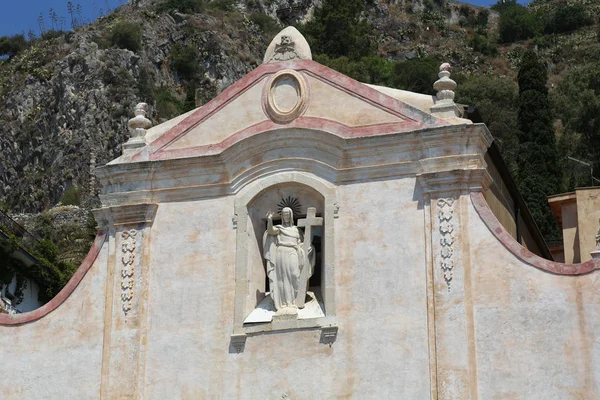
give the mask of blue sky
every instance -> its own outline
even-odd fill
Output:
[[[17,34],[22,32],[26,34],[32,28],[38,37],[40,32],[38,22],[39,14],[43,13],[46,29],[51,28],[52,23],[49,15],[49,11],[52,7],[58,17],[64,17],[65,21],[65,29],[71,29],[71,18],[68,12],[67,6],[68,0],[0,0],[2,11],[0,14],[0,36]],[[99,15],[101,9],[105,12],[107,8],[114,9],[119,5],[128,1],[126,0],[71,0],[75,8],[79,3],[81,6],[81,16],[90,20],[96,19]]]
[[[0,0],[2,9],[0,16],[0,36],[17,34],[22,32],[26,34],[31,29],[39,36],[40,32],[38,22],[39,14],[43,13],[46,29],[51,28],[51,21],[49,17],[49,10],[53,8],[58,17],[64,17],[65,23],[65,29],[71,29],[71,18],[67,9],[67,4],[68,0]],[[96,19],[99,15],[101,8],[105,13],[107,8],[115,9],[118,5],[128,2],[125,0],[71,0],[74,5],[81,4],[82,17],[92,20]],[[488,6],[497,2],[494,0],[470,0],[465,2],[472,4]],[[528,1],[519,0],[519,3]]]

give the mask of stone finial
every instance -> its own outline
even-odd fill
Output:
[[[455,94],[454,90],[457,86],[456,82],[450,78],[451,73],[450,72],[451,67],[449,63],[442,63],[440,66],[438,75],[439,79],[432,85],[437,92],[435,105],[431,107],[431,112],[440,114],[447,117],[453,117],[460,116],[460,112],[454,101]]]
[[[285,61],[297,59],[308,59],[312,60],[312,54],[309,45],[303,36],[296,28],[289,26],[284,29],[279,33],[275,37],[267,48],[263,61],[263,65],[265,63]]]
[[[135,108],[135,117],[129,120],[128,125],[130,133],[130,137],[128,141],[123,144],[123,153],[125,154],[131,151],[145,146],[146,142],[145,138],[146,130],[152,126],[151,121],[146,116],[148,105],[145,103],[138,103]]]
[[[438,75],[439,79],[434,83],[433,87],[437,92],[436,96],[439,102],[444,102],[448,103],[453,102],[455,95],[454,90],[457,86],[456,82],[449,78],[451,74],[450,71],[451,67],[449,63],[444,63],[440,66]]]

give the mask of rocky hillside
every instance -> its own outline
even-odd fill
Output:
[[[501,124],[491,130],[505,145],[505,155],[511,165],[511,138],[506,138],[506,121],[492,121],[487,109],[493,109],[511,119],[516,111],[503,95],[486,103],[478,88],[498,78],[510,83],[508,89],[514,95],[517,70],[524,48],[537,47],[550,67],[549,85],[557,85],[584,61],[595,60],[598,53],[598,37],[593,20],[570,29],[547,33],[543,25],[537,33],[510,38],[504,37],[501,6],[493,10],[439,0],[386,1],[378,0],[324,1],[333,4],[356,4],[365,30],[368,52],[347,57],[335,49],[338,32],[330,32],[308,22],[316,18],[331,18],[321,12],[322,0],[139,0],[123,6],[89,25],[66,32],[48,31],[40,38],[19,44],[13,52],[0,49],[6,56],[0,62],[0,207],[11,212],[41,212],[61,202],[91,207],[97,203],[97,187],[90,173],[93,168],[118,156],[128,135],[126,124],[136,103],[144,101],[151,105],[151,118],[157,123],[205,103],[258,65],[272,36],[285,25],[294,24],[306,34],[317,60],[363,81],[430,92],[438,62],[447,61],[454,65],[454,76],[464,88],[458,100],[480,103],[485,122]],[[556,7],[550,1],[536,0],[525,14],[513,18],[523,22],[533,14],[555,15]],[[422,69],[425,64],[429,73],[416,87],[409,71]],[[498,101],[507,101],[506,109],[498,110]],[[421,60],[424,64],[404,64],[407,60]],[[529,26],[520,22],[518,33]]]

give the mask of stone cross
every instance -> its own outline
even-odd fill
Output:
[[[298,227],[305,227],[303,248],[307,257],[308,257],[308,253],[311,246],[312,236],[312,226],[323,226],[323,218],[319,217],[316,217],[316,208],[310,206],[307,210],[307,214],[306,218],[298,220]],[[307,263],[301,272],[296,301],[296,305],[300,308],[304,307],[305,300],[309,276],[308,275],[309,267]]]

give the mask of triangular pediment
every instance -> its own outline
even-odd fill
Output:
[[[448,124],[423,111],[317,63],[311,60],[294,60],[286,62],[263,64],[230,87],[210,102],[174,123],[163,133],[151,142],[144,153],[152,159],[166,159],[218,153],[244,139],[263,132],[289,128],[301,128],[325,131],[344,138],[370,136],[403,132]]]

